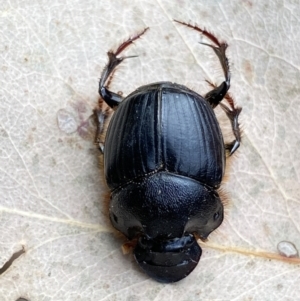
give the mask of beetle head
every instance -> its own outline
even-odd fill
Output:
[[[165,240],[149,239],[144,236],[140,237],[134,251],[134,255],[136,260],[144,271],[151,277],[160,282],[169,283],[178,281],[184,278],[193,271],[193,270],[197,265],[201,257],[202,251],[195,238],[193,235],[189,234],[180,238],[176,238]]]

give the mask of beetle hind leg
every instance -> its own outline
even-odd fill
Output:
[[[218,87],[216,87],[205,95],[205,99],[209,102],[212,107],[213,108],[217,106],[225,96],[230,87],[230,71],[227,57],[226,56],[226,50],[228,46],[225,42],[221,42],[212,34],[204,29],[199,28],[201,27],[195,26],[181,21],[173,20],[176,22],[186,26],[195,30],[199,32],[209,39],[214,45],[209,44],[205,43],[200,43],[202,44],[211,47],[214,51],[218,58],[221,64],[225,77],[225,81],[221,83]]]
[[[115,109],[123,99],[121,96],[116,93],[112,92],[107,89],[105,85],[107,81],[109,81],[115,69],[124,59],[131,58],[137,56],[131,56],[117,57],[120,53],[136,40],[142,36],[149,28],[145,28],[142,32],[130,38],[126,41],[121,44],[115,52],[111,51],[107,53],[109,60],[102,73],[99,84],[99,94],[108,105],[113,109]]]

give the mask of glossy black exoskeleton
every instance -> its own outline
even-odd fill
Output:
[[[215,45],[205,44],[212,48],[218,57],[225,75],[225,81],[218,86],[211,84],[213,90],[202,96],[182,85],[169,82],[159,82],[140,87],[124,99],[119,95],[108,90],[105,85],[115,69],[126,58],[117,56],[135,40],[145,33],[147,29],[123,43],[115,52],[108,52],[109,61],[102,74],[99,85],[100,96],[115,112],[110,122],[105,139],[104,154],[104,170],[107,183],[111,191],[110,218],[114,227],[121,232],[130,240],[136,239],[137,243],[134,250],[135,259],[148,275],[160,282],[175,282],[187,276],[196,266],[203,252],[197,242],[197,238],[205,240],[212,231],[219,227],[223,220],[223,205],[217,191],[220,186],[225,169],[226,149],[230,155],[236,151],[241,141],[238,119],[241,108],[235,106],[232,98],[227,93],[230,86],[230,74],[226,53],[227,43],[222,43],[210,33],[198,27],[176,21],[200,32]],[[230,119],[235,140],[228,144],[224,144],[223,137],[213,110],[219,104]],[[103,118],[102,111],[95,111],[101,124]],[[229,105],[220,103],[224,97]]]

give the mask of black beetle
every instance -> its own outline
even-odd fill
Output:
[[[109,61],[103,71],[99,85],[100,97],[115,111],[107,130],[104,149],[104,170],[107,183],[111,191],[110,218],[114,227],[121,232],[130,240],[137,240],[134,252],[135,259],[148,275],[160,282],[176,282],[187,276],[198,264],[202,251],[197,242],[198,238],[205,240],[212,231],[219,227],[223,220],[223,205],[217,191],[220,186],[224,173],[227,149],[229,155],[233,154],[240,145],[241,137],[238,120],[241,108],[235,107],[234,102],[227,92],[230,86],[230,74],[226,52],[227,44],[220,41],[207,31],[183,22],[175,21],[200,32],[215,45],[206,44],[214,50],[221,64],[226,80],[218,86],[209,83],[214,89],[203,97],[185,86],[169,82],[159,82],[140,87],[124,99],[119,95],[108,90],[105,85],[117,66],[127,57],[117,57],[121,52],[147,31],[148,27],[140,33],[121,44],[117,50],[108,52]],[[230,120],[235,139],[230,143],[224,144],[223,137],[213,110],[219,104]],[[97,138],[102,130],[103,114],[101,110],[95,110],[98,123]],[[230,106],[220,103],[224,97]]]

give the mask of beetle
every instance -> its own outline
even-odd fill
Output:
[[[130,240],[135,241],[134,256],[141,268],[151,277],[160,282],[170,283],[178,281],[189,275],[199,262],[202,251],[196,239],[206,240],[209,234],[221,225],[224,215],[223,203],[218,193],[224,174],[227,155],[232,155],[239,147],[241,140],[241,133],[238,120],[241,108],[236,106],[228,91],[230,87],[230,71],[226,54],[227,44],[218,40],[213,34],[197,26],[175,20],[176,22],[199,32],[209,40],[211,44],[202,43],[212,48],[220,62],[226,79],[218,86],[208,82],[213,89],[202,96],[183,85],[169,82],[157,82],[140,87],[125,98],[109,90],[106,85],[118,65],[131,56],[119,57],[120,53],[146,32],[148,28],[121,44],[115,52],[108,51],[108,63],[103,70],[99,84],[99,94],[109,107],[115,111],[108,126],[104,146],[98,141],[104,154],[104,171],[107,184],[111,192],[109,214],[112,225]],[[225,144],[220,127],[213,110],[219,104],[230,120],[234,138],[232,142]],[[95,112],[98,123],[97,138],[103,131],[103,112],[99,109]],[[220,103],[224,98],[228,104]]]

